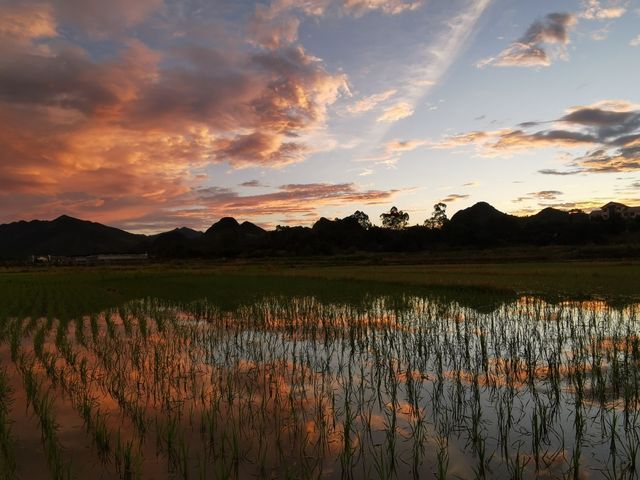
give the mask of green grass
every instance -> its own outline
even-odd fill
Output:
[[[289,275],[382,282],[410,285],[452,287],[470,287],[505,290],[509,290],[519,293],[530,293],[546,295],[592,296],[613,297],[640,295],[640,262],[559,262],[557,263],[510,263],[488,264],[435,265],[336,266],[310,267],[299,269],[286,269],[281,272]]]
[[[184,302],[206,297],[224,308],[231,309],[267,294],[294,295],[309,295],[343,301],[357,301],[367,294],[390,294],[432,291],[441,296],[452,296],[471,305],[488,305],[512,298],[517,294],[530,293],[547,297],[597,297],[613,300],[636,298],[640,295],[640,262],[593,262],[468,264],[442,265],[330,265],[309,263],[297,266],[266,263],[188,264],[154,264],[132,267],[78,267],[0,270],[0,317],[15,316],[55,316],[59,318],[72,318],[80,314],[100,311],[135,298],[155,297]]]

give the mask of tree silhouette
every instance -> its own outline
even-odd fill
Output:
[[[400,230],[406,227],[409,220],[409,214],[397,209],[397,207],[393,206],[388,213],[382,213],[380,216],[382,223],[383,227],[394,230]]]
[[[363,212],[358,210],[351,215],[345,218],[355,220],[363,229],[367,230],[371,228],[372,224],[367,214]]]
[[[431,229],[440,229],[444,227],[448,220],[446,213],[446,209],[447,207],[445,203],[440,202],[434,205],[433,210],[432,216],[424,222],[424,226],[425,226]]]

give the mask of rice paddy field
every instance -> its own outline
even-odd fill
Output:
[[[526,267],[477,266],[437,267],[429,274],[426,267],[302,269],[254,267],[241,269],[141,268],[18,270],[0,272],[0,479],[165,478],[429,478],[536,478],[607,479],[638,478],[640,455],[640,299],[634,293],[636,265],[571,266],[563,271],[552,265],[529,267],[529,290],[525,280],[495,280],[495,272],[526,271]]]

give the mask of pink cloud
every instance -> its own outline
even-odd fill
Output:
[[[289,45],[257,50],[243,45],[222,49],[183,42],[161,53],[126,35],[116,38],[117,50],[98,58],[86,50],[56,37],[46,44],[35,44],[36,39],[58,35],[60,21],[84,29],[90,34],[102,34],[116,18],[123,28],[135,27],[163,6],[159,1],[145,1],[103,18],[104,24],[94,24],[91,15],[100,16],[105,3],[85,2],[72,12],[73,2],[58,2],[53,8],[15,7],[0,22],[0,37],[11,37],[10,48],[0,49],[0,202],[7,206],[0,210],[0,218],[45,217],[62,213],[77,214],[105,221],[132,219],[154,212],[165,212],[174,203],[186,209],[185,196],[205,181],[192,173],[193,169],[221,162],[244,168],[253,166],[272,167],[303,161],[308,151],[307,137],[325,124],[328,107],[348,89],[346,75],[328,73],[321,60],[307,53],[301,46]],[[86,197],[66,194],[86,192]]]
[[[56,15],[60,20],[82,30],[84,32],[97,37],[103,37],[122,32],[141,23],[164,5],[163,0],[111,0],[107,1],[101,0],[52,0]]]

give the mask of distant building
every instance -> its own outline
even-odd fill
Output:
[[[102,254],[91,257],[91,259],[98,263],[105,263],[114,262],[118,263],[125,262],[132,262],[145,261],[149,259],[148,253],[142,253],[140,254]]]
[[[31,262],[34,264],[47,264],[51,263],[51,256],[49,255],[32,255],[31,258]]]
[[[609,202],[598,209],[591,212],[589,217],[592,219],[598,219],[607,220],[616,217],[624,219],[633,219],[640,218],[640,207],[630,207],[621,203],[615,202]]]
[[[81,256],[39,255],[31,255],[32,263],[37,264],[68,265],[90,265],[114,263],[134,263],[147,261],[150,258],[146,252],[141,254],[104,254]]]

